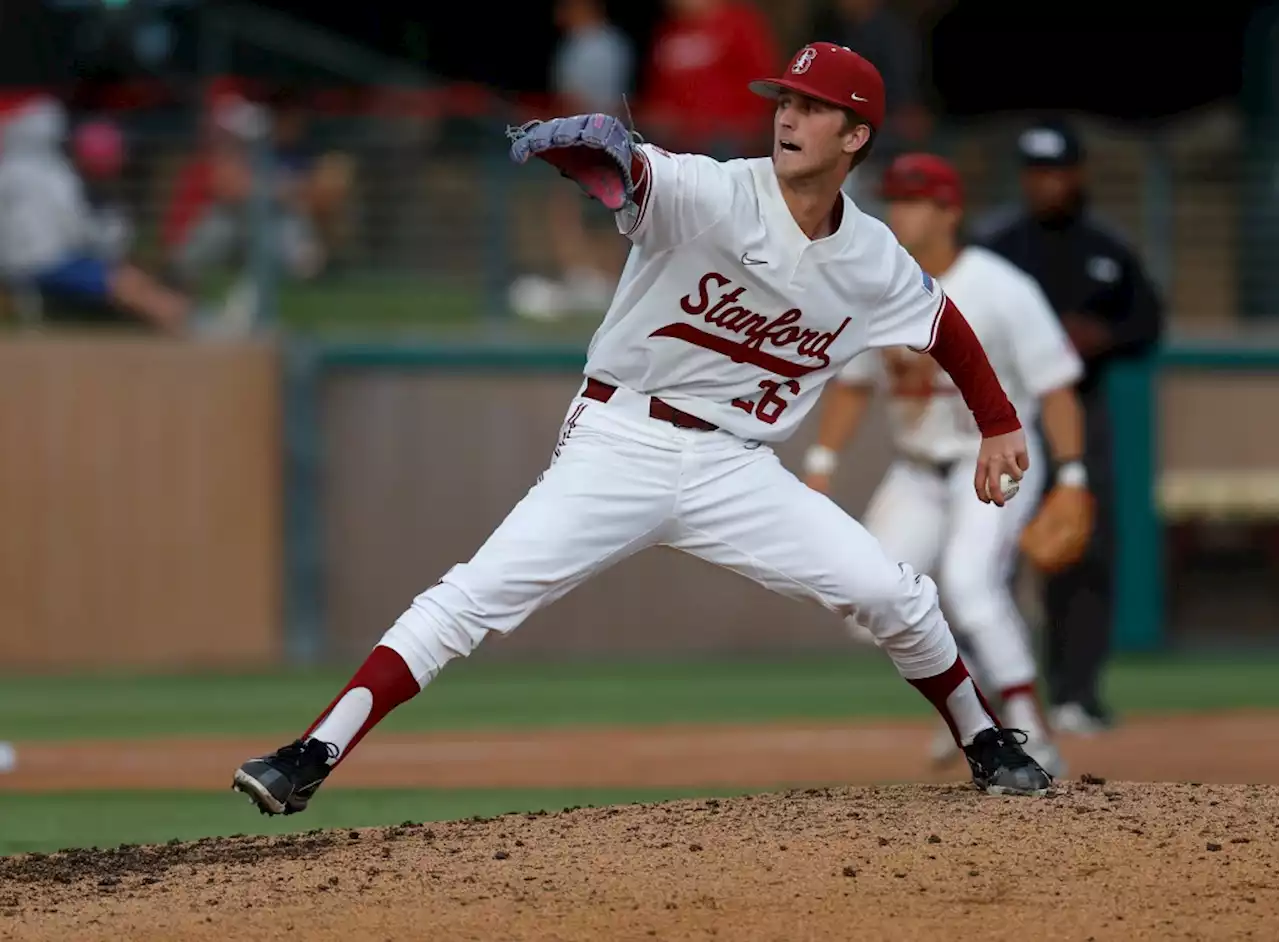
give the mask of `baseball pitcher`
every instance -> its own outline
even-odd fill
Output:
[[[1011,595],[1010,582],[1020,542],[1034,563],[1047,571],[1070,563],[1086,546],[1093,513],[1083,465],[1083,413],[1074,387],[1083,373],[1080,359],[1035,280],[986,248],[961,245],[957,236],[963,205],[960,176],[948,162],[929,153],[899,156],[885,171],[882,191],[892,232],[962,309],[1029,431],[1033,453],[1040,447],[1034,435],[1036,413],[1041,416],[1057,479],[1036,515],[1045,475],[1038,464],[1029,468],[1020,483],[1019,495],[1005,509],[974,501],[968,487],[969,466],[981,448],[982,435],[953,383],[932,358],[901,347],[858,354],[839,374],[823,405],[818,440],[804,458],[807,484],[826,493],[840,453],[877,388],[886,392],[897,458],[871,499],[863,522],[890,557],[936,576],[944,608],[978,677],[998,698],[1004,720],[1028,733],[1027,751],[1055,777],[1065,772],[1042,715],[1036,687],[1036,667],[1028,632]],[[955,753],[948,735],[944,754],[940,736],[933,756],[940,761]],[[855,636],[876,640],[853,616],[847,622]]]
[[[632,247],[609,310],[589,346],[584,381],[570,404],[547,470],[469,561],[452,567],[396,620],[346,686],[299,740],[241,765],[232,784],[270,814],[300,812],[323,781],[390,710],[419,693],[452,659],[467,655],[491,633],[505,634],[595,574],[650,546],[666,545],[727,568],[775,591],[864,621],[901,674],[938,710],[968,762],[975,786],[991,793],[1044,794],[1053,780],[1022,748],[1026,735],[1002,726],[967,673],[929,577],[892,558],[858,522],[782,466],[770,444],[788,438],[819,399],[823,386],[864,349],[907,346],[929,354],[954,381],[981,434],[971,469],[974,503],[1005,504],[1000,480],[1017,481],[1028,467],[1027,443],[1016,413],[963,314],[880,222],[862,213],[840,188],[852,165],[864,158],[884,115],[883,79],[870,63],[844,47],[815,42],[796,53],[784,75],[750,83],[753,90],[776,101],[772,157],[720,161],[643,144],[622,122],[602,114],[557,118],[511,130],[511,158],[520,165],[535,157],[549,163],[612,211]]]

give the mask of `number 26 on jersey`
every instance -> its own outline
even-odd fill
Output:
[[[780,394],[784,390],[794,396],[800,394],[800,384],[794,380],[787,380],[783,382],[762,379],[758,385],[763,391],[759,399],[740,398],[732,401],[732,406],[753,415],[761,422],[771,425],[775,423],[790,403]]]

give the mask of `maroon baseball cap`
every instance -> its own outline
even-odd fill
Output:
[[[949,207],[959,207],[963,205],[963,190],[961,178],[953,165],[942,157],[927,153],[907,153],[897,156],[885,171],[882,182],[881,195],[885,200],[904,199],[928,199]]]
[[[873,64],[847,47],[825,42],[816,42],[805,46],[795,54],[782,77],[755,80],[749,83],[749,89],[762,96],[775,99],[785,89],[853,111],[874,129],[878,129],[884,119],[885,101],[883,78]]]

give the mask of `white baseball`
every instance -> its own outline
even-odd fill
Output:
[[[1010,500],[1018,491],[1020,486],[1019,482],[1015,480],[1007,473],[1002,473],[999,478],[999,482],[1004,500]]]

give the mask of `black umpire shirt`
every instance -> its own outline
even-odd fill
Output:
[[[1038,219],[1023,211],[985,228],[978,241],[1036,278],[1060,319],[1076,312],[1103,320],[1111,328],[1112,342],[1106,349],[1085,360],[1085,375],[1079,387],[1083,394],[1096,388],[1108,364],[1116,359],[1144,354],[1158,342],[1162,326],[1162,305],[1139,259],[1125,242],[1092,217],[1082,201],[1076,209],[1051,219]]]

